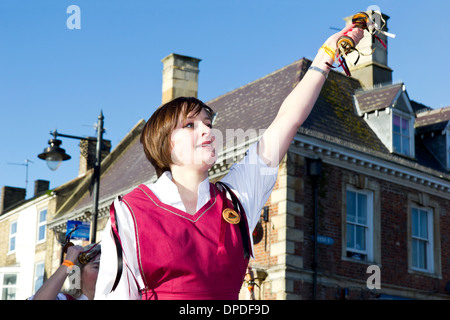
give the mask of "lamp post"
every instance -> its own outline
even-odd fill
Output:
[[[103,130],[104,117],[102,112],[99,113],[97,125],[97,138],[85,137],[81,137],[70,135],[62,134],[56,131],[50,132],[50,134],[54,137],[48,141],[49,147],[45,148],[43,152],[37,157],[46,161],[49,168],[53,171],[59,168],[62,161],[68,160],[72,157],[66,154],[64,149],[60,148],[62,141],[57,139],[58,136],[80,140],[96,141],[96,153],[92,180],[94,184],[93,189],[93,215],[91,221],[90,240],[91,244],[96,242],[97,221],[98,215],[99,189],[100,185],[100,175],[101,155],[103,140],[103,136],[104,128]]]

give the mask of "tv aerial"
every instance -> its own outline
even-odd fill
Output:
[[[34,162],[28,159],[25,159],[24,163],[6,163],[9,165],[18,165],[25,166],[26,168],[26,173],[25,184],[25,188],[27,191],[28,181],[28,177],[29,163],[34,163]]]

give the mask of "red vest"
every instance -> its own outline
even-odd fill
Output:
[[[145,287],[141,289],[142,299],[152,300],[157,299],[185,300],[192,299],[199,300],[204,299],[223,300],[238,299],[238,295],[242,285],[249,259],[244,257],[243,243],[239,225],[226,222],[222,217],[222,213],[225,208],[233,208],[232,204],[226,197],[225,191],[220,191],[214,184],[210,184],[211,199],[197,212],[192,215],[161,202],[147,186],[141,185],[122,198],[132,215],[136,234],[137,260]],[[250,242],[245,212],[241,212],[241,218],[245,224],[246,236]]]

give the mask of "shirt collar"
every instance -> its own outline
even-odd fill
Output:
[[[168,170],[162,174],[151,188],[153,192],[161,201],[167,204],[176,206],[182,203],[178,190],[177,186],[173,183],[171,174]],[[198,189],[198,202],[197,207],[200,207],[210,199],[210,195],[209,178],[207,177],[199,184]]]

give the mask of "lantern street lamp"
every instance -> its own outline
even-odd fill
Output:
[[[100,181],[100,173],[101,155],[103,140],[103,136],[104,128],[103,130],[104,117],[102,112],[99,113],[97,125],[97,138],[87,137],[81,137],[63,134],[55,131],[49,133],[54,137],[48,141],[49,147],[45,148],[43,152],[37,156],[39,158],[47,161],[47,164],[50,170],[54,171],[59,168],[62,161],[68,160],[72,157],[66,154],[64,149],[60,148],[62,142],[56,138],[58,137],[65,137],[79,140],[96,141],[96,152],[94,168],[92,180],[93,180],[93,204],[94,208],[93,212],[93,216],[91,220],[90,240],[91,244],[96,242],[96,236],[98,212],[99,193]]]
[[[38,158],[46,160],[48,168],[53,171],[58,169],[62,161],[68,160],[72,157],[65,153],[65,150],[59,147],[63,141],[57,139],[58,133],[56,130],[53,132],[49,132],[55,137],[47,142],[50,146],[44,149],[43,153],[39,154]]]

